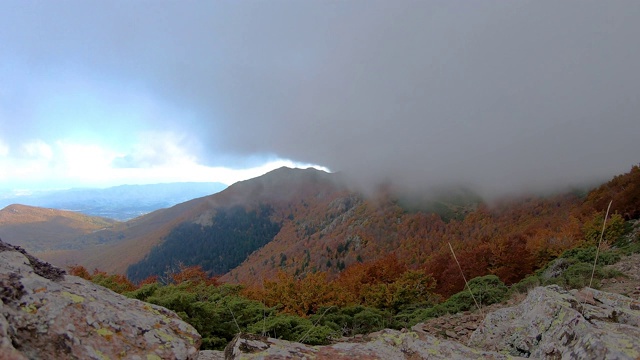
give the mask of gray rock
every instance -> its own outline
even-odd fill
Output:
[[[174,313],[164,308],[125,297],[76,276],[64,275],[64,271],[42,262],[15,248],[0,241],[0,295],[3,304],[0,310],[0,349],[3,358],[16,359],[114,359],[118,358],[137,359],[196,359],[201,339],[197,332]]]
[[[504,352],[509,354],[534,358],[573,359],[638,359],[640,355],[640,311],[636,308],[637,301],[621,295],[603,292],[587,288],[580,291],[568,291],[556,286],[534,288],[522,303],[514,307],[501,309],[489,314],[481,326],[471,335],[470,346],[492,351]]]
[[[382,360],[395,359],[480,359],[513,359],[513,357],[495,352],[472,349],[454,341],[441,340],[429,335],[420,336],[415,332],[410,331],[404,332],[386,329],[369,335],[361,342],[343,342],[325,346],[311,346],[298,343],[246,334],[238,336],[226,347],[225,354],[227,359],[316,359],[320,360],[351,359],[378,359]]]
[[[197,360],[225,360],[225,356],[223,351],[207,350],[203,350],[199,352],[199,354]]]
[[[544,280],[548,280],[560,277],[567,269],[571,264],[567,259],[563,258],[557,258],[551,262],[543,272],[540,277]]]

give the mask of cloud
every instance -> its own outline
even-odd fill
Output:
[[[140,133],[137,137],[140,141],[133,144],[129,152],[122,152],[116,149],[87,142],[80,143],[65,139],[58,140],[50,145],[41,140],[33,140],[20,145],[21,152],[19,157],[0,154],[0,179],[4,182],[1,190],[22,189],[38,190],[77,187],[105,187],[123,184],[144,184],[170,182],[219,182],[229,185],[236,182],[258,176],[282,166],[295,167],[315,167],[328,172],[326,168],[283,159],[273,158],[258,165],[239,169],[220,166],[208,166],[200,163],[194,155],[189,153],[188,147],[184,142],[184,138],[169,132]],[[0,141],[0,150],[5,149]]]
[[[10,148],[9,147],[1,138],[0,140],[0,157],[4,157],[8,155],[9,153]]]
[[[19,1],[2,3],[0,10],[13,16],[0,25],[0,41],[5,49],[0,70],[0,84],[12,84],[0,90],[0,126],[11,135],[11,149],[19,141],[55,134],[59,138],[72,131],[101,145],[122,139],[115,164],[124,169],[160,167],[166,159],[209,167],[245,166],[247,159],[281,158],[321,165],[343,172],[369,186],[387,180],[416,189],[455,183],[469,184],[488,194],[525,190],[535,191],[605,179],[639,162],[640,104],[640,48],[635,45],[640,28],[640,2],[606,2],[586,0],[578,7],[562,2],[526,2],[392,1],[304,2],[284,1],[122,3],[71,1],[63,4],[45,3],[35,8]],[[165,132],[183,135],[177,148],[137,138],[135,134]]]
[[[53,151],[50,145],[41,140],[34,140],[21,145],[21,155],[28,159],[50,161],[53,157]]]
[[[142,134],[138,137],[138,141],[127,154],[115,158],[113,162],[114,167],[125,168],[145,168],[161,166],[168,166],[187,163],[192,163],[196,162],[195,156],[189,153],[185,145],[186,140],[184,136],[180,136],[174,133],[158,131],[159,132],[147,132]]]

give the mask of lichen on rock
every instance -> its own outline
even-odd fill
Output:
[[[0,353],[16,359],[28,358],[37,359],[146,359],[150,357],[158,359],[197,359],[201,339],[195,329],[183,321],[174,313],[161,307],[130,299],[78,277],[67,275],[62,271],[33,257],[22,250],[0,241],[0,275],[2,306],[0,314]],[[164,323],[162,327],[155,326],[160,320]]]
[[[640,311],[633,309],[634,300],[624,296],[586,288],[580,291],[576,290],[568,291],[554,285],[533,289],[522,303],[513,307],[501,309],[489,314],[480,328],[473,333],[469,345],[479,348],[534,358],[633,359],[640,358]]]

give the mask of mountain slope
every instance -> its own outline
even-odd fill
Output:
[[[264,279],[274,279],[279,271],[300,278],[310,273],[326,272],[331,279],[353,265],[382,259],[393,252],[401,262],[414,269],[426,269],[436,280],[438,293],[446,296],[459,291],[465,285],[450,251],[453,247],[467,278],[492,274],[498,275],[507,285],[516,282],[568,249],[587,244],[584,234],[588,227],[601,228],[603,213],[598,204],[609,194],[636,194],[639,184],[635,166],[632,171],[592,192],[585,199],[573,193],[550,196],[524,196],[487,205],[482,203],[471,193],[438,194],[440,214],[415,206],[407,208],[407,203],[386,188],[375,194],[366,196],[350,189],[339,174],[330,174],[312,169],[279,169],[257,178],[237,183],[220,193],[186,202],[86,236],[121,240],[56,259],[57,264],[77,264],[123,274],[129,268],[129,274],[137,279],[153,273],[160,274],[179,265],[201,265],[213,276],[230,269],[220,280],[260,285]],[[624,203],[625,214],[635,214],[639,204]],[[622,217],[612,218],[611,225],[621,226]],[[423,194],[415,199],[430,199]],[[435,208],[428,203],[426,209]]]
[[[69,249],[75,249],[99,243],[101,239],[97,238],[92,242],[81,241],[81,236],[103,229],[113,227],[117,222],[109,219],[89,216],[75,212],[50,209],[15,204],[6,207],[0,211],[0,236],[3,240],[33,252],[38,252]]]
[[[326,173],[313,169],[297,169],[281,168],[257,178],[236,183],[219,193],[185,202],[167,209],[162,209],[118,225],[118,226],[91,234],[89,241],[99,237],[119,240],[115,242],[90,249],[42,255],[45,259],[59,266],[63,266],[79,264],[91,269],[96,268],[110,272],[124,273],[128,266],[142,260],[157,245],[161,244],[174,229],[183,223],[201,226],[209,226],[219,210],[239,206],[249,212],[260,208],[261,204],[269,204],[274,212],[269,216],[271,221],[278,222],[291,213],[289,209],[291,203],[300,202],[296,199],[312,199],[327,196],[343,188],[339,175]],[[188,259],[175,259],[174,265],[178,263],[189,263]]]

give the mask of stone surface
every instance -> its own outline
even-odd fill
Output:
[[[640,300],[640,254],[634,254],[632,255],[623,257],[620,261],[615,264],[607,266],[607,268],[616,270],[622,272],[625,276],[613,279],[605,279],[601,280],[601,288],[603,291],[616,293],[625,295],[636,300]]]
[[[343,342],[325,346],[311,346],[298,343],[246,334],[238,336],[226,347],[225,354],[227,359],[308,359],[329,360],[352,359],[378,359],[382,360],[397,359],[449,359],[515,359],[513,357],[495,352],[473,349],[453,341],[442,340],[432,336],[419,334],[411,331],[405,332],[386,329],[366,336],[361,342]]]
[[[624,296],[586,288],[581,291],[568,291],[556,286],[534,288],[522,303],[514,307],[501,309],[487,315],[481,327],[476,330],[471,337],[469,345],[477,348],[533,358],[558,359],[640,359],[640,311],[636,306],[638,301]]]
[[[478,328],[484,319],[483,314],[502,308],[513,305],[523,299],[513,299],[505,303],[497,303],[482,308],[483,313],[480,312],[476,309],[472,311],[466,311],[455,314],[444,315],[440,317],[427,320],[412,327],[411,330],[447,340],[455,340],[464,344],[467,343],[473,331]]]
[[[197,359],[201,336],[191,326],[184,322],[174,313],[164,308],[127,298],[78,277],[67,275],[62,271],[0,241],[0,296],[2,303],[0,310],[0,349],[3,359],[120,359]]]
[[[246,334],[236,337],[224,351],[199,351],[200,337],[192,327],[181,320],[175,313],[160,307],[127,298],[80,278],[67,275],[62,271],[0,241],[0,360],[47,359],[196,359],[201,360],[252,359],[503,359],[524,357],[543,359],[640,359],[640,301],[622,295],[589,289],[567,291],[556,286],[534,288],[518,305],[495,304],[479,313],[467,312],[431,320],[402,331],[385,330],[325,346],[311,346],[298,343]],[[610,283],[614,285],[636,286],[637,276],[630,276]],[[638,269],[636,258],[630,257],[620,270]]]
[[[199,352],[199,354],[197,360],[225,360],[225,356],[223,351],[207,350],[203,350]]]

